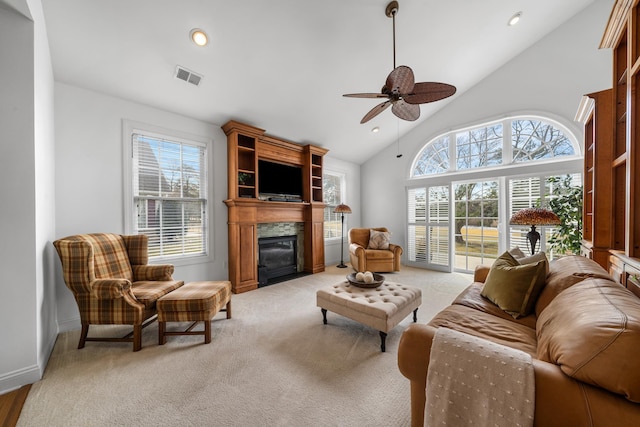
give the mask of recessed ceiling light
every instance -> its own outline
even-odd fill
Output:
[[[205,46],[208,42],[208,37],[204,31],[200,29],[196,28],[190,31],[190,38],[196,45],[201,46]]]
[[[379,132],[380,128],[379,130],[379,127],[374,127],[371,131],[373,133],[375,133]]]
[[[523,13],[521,12],[522,11],[518,12],[511,17],[508,22],[508,26],[513,26],[517,24],[521,18],[521,17]]]

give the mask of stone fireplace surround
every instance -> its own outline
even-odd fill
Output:
[[[296,235],[297,252],[296,256],[297,262],[297,272],[302,272],[304,269],[304,223],[300,222],[291,223],[289,222],[282,222],[278,223],[261,223],[257,224],[257,238],[289,236]]]

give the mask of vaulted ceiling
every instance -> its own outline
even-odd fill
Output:
[[[421,106],[421,117],[415,122],[400,121],[388,110],[362,126],[360,119],[379,100],[346,98],[342,94],[356,92],[379,92],[393,66],[392,20],[384,14],[388,0],[54,0],[42,0],[56,81],[119,97],[219,125],[230,119],[242,121],[267,130],[269,134],[302,143],[313,143],[329,149],[331,157],[361,163],[442,108],[495,70],[591,4],[595,0],[400,0],[396,23],[396,45],[397,65],[409,65],[413,70],[417,81],[440,81],[455,85],[459,91],[452,98]],[[178,65],[203,76],[200,86],[194,86],[174,77]],[[193,28],[202,28],[209,35],[209,45],[200,48],[190,41],[189,34]],[[509,17],[522,11],[522,20],[515,26],[507,26]],[[381,132],[370,132],[378,126]]]

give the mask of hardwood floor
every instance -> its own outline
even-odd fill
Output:
[[[0,396],[0,427],[14,427],[17,423],[21,411],[30,389],[32,385],[26,385],[18,389]]]

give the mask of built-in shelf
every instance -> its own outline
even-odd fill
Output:
[[[312,145],[302,145],[264,134],[265,130],[235,121],[230,121],[221,127],[227,136],[228,174],[228,197],[225,203],[228,208],[228,230],[229,246],[228,257],[229,279],[232,284],[232,289],[236,294],[258,288],[257,225],[265,223],[292,222],[304,222],[304,271],[308,273],[317,273],[324,270],[324,211],[322,181],[323,169],[323,157],[328,150]],[[260,160],[279,163],[302,169],[302,200],[282,202],[262,200],[260,194],[260,172],[258,165]]]

